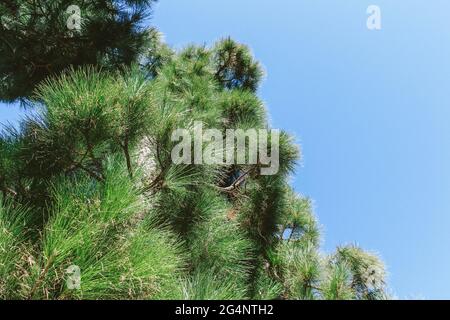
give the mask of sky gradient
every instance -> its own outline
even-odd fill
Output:
[[[287,130],[295,136],[302,147],[303,159],[292,182],[297,192],[311,197],[324,234],[323,249],[330,253],[339,244],[357,243],[366,249],[378,252],[388,266],[390,287],[399,298],[450,298],[450,127],[448,123],[450,119],[450,22],[448,15],[450,4],[449,0],[370,0],[279,0],[275,2],[267,0],[161,0],[156,6],[152,23],[163,32],[168,43],[178,49],[191,43],[210,45],[222,37],[229,36],[250,46],[258,60],[264,65],[267,75],[260,90],[260,95],[268,107],[273,127]],[[366,27],[367,7],[373,4],[380,6],[382,15],[382,31],[369,31]],[[21,110],[0,105],[0,122],[17,121]]]

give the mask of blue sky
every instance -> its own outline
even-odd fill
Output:
[[[355,242],[365,248],[379,253],[388,266],[390,285],[399,298],[450,298],[450,125],[450,22],[448,15],[450,4],[449,0],[334,0],[279,0],[275,2],[267,0],[161,0],[156,7],[152,23],[163,32],[168,43],[179,48],[191,43],[210,44],[222,37],[230,36],[249,45],[268,73],[259,94],[269,108],[273,127],[285,129],[295,135],[303,150],[303,159],[292,182],[298,192],[315,199],[315,211],[323,227],[325,251],[330,252],[338,245]],[[366,27],[366,8],[373,4],[380,6],[382,15],[382,31],[369,31]],[[20,111],[0,105],[0,122],[17,121]]]

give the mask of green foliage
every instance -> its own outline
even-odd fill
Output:
[[[224,278],[216,275],[213,270],[198,270],[183,284],[183,299],[188,300],[240,300],[247,299],[248,297],[242,283],[237,283],[234,278],[228,277]]]
[[[93,180],[86,175],[60,179],[55,183],[53,192],[54,204],[50,219],[44,228],[41,245],[37,252],[37,256],[24,285],[26,289],[26,298],[37,299],[138,299],[177,298],[181,296],[179,282],[184,263],[183,253],[170,231],[157,228],[141,216],[145,212],[138,194],[122,165],[118,165],[115,160],[107,163],[105,180],[102,184]],[[81,288],[75,291],[66,285],[67,271],[72,265],[81,269]]]
[[[30,256],[26,225],[27,225],[27,210],[19,206],[14,206],[10,201],[0,197],[0,299],[13,299],[20,298],[19,292],[21,289],[20,283],[22,270],[26,267],[26,261]]]
[[[175,54],[175,53],[168,45],[164,43],[162,39],[162,34],[156,29],[152,28],[147,31],[149,39],[148,43],[143,55],[141,62],[149,78],[156,78],[162,68],[172,60]]]
[[[251,241],[246,236],[237,223],[228,217],[233,209],[223,203],[225,200],[216,200],[211,196],[207,198],[210,202],[215,203],[214,207],[211,207],[206,210],[205,215],[196,225],[189,236],[189,242],[192,262],[195,268],[213,271],[216,276],[222,275],[233,279],[238,283],[247,283],[251,259],[254,254]]]
[[[266,118],[265,109],[261,101],[251,92],[238,90],[231,90],[233,91],[224,92],[221,96],[221,101],[219,101],[219,107],[222,111],[222,115],[224,122],[224,126],[231,128],[249,129],[254,128],[259,128],[266,123],[265,116]]]
[[[270,274],[268,269],[261,267],[255,272],[254,277],[255,281],[253,287],[254,293],[252,298],[258,300],[271,300],[278,299],[282,296],[283,290],[283,285],[280,280]]]
[[[385,276],[384,266],[376,256],[354,246],[339,247],[334,254],[326,255],[319,252],[319,232],[316,220],[312,212],[310,200],[296,195],[289,188],[285,194],[285,214],[281,220],[282,225],[281,229],[290,231],[283,241],[278,242],[269,251],[267,257],[274,278],[283,283],[284,290],[282,296],[287,299],[329,299],[337,300],[360,299],[386,299]]]
[[[4,198],[5,198],[9,195],[16,195],[15,187],[20,177],[19,170],[20,172],[20,166],[18,162],[18,153],[20,149],[20,143],[15,139],[14,134],[17,133],[13,130],[10,130],[13,135],[9,135],[5,133],[0,136],[0,189]]]
[[[312,211],[312,203],[310,199],[297,196],[290,188],[286,188],[285,193],[285,210],[280,222],[284,229],[290,228],[291,232],[289,234],[288,241],[293,240],[304,245],[312,244],[316,248],[320,243],[320,230],[315,216]]]
[[[383,264],[379,258],[374,254],[367,252],[356,246],[352,245],[350,246],[338,247],[337,251],[331,258],[336,264],[346,264],[353,275],[352,280],[352,288],[355,294],[358,299],[383,299],[387,298],[387,294],[385,292],[385,282],[386,272]]]
[[[352,275],[351,271],[346,263],[338,263],[336,264],[330,264],[326,272],[325,278],[321,285],[322,294],[324,299],[329,300],[346,300],[355,299],[355,293],[352,287]]]
[[[41,83],[36,92],[36,97],[46,107],[41,107],[39,114],[25,121],[22,133],[16,135],[21,144],[19,157],[26,163],[22,174],[30,178],[49,179],[56,175],[82,170],[98,180],[104,179],[103,162],[107,154],[119,150],[124,154],[130,176],[134,172],[130,157],[130,148],[143,136],[148,115],[148,106],[150,102],[149,87],[142,74],[135,69],[130,70],[123,74],[111,74],[98,72],[92,68],[86,68],[75,71],[65,72],[59,78]]]
[[[229,38],[227,38],[217,43],[213,50],[213,64],[215,72],[215,77],[219,83],[228,89],[241,89],[253,91],[253,92],[257,90],[258,85],[264,74],[260,65],[254,59],[247,46],[245,46],[236,42]]]
[[[385,271],[379,258],[354,246],[341,247],[328,256],[320,252],[320,230],[309,199],[296,195],[287,183],[294,171],[300,152],[292,137],[284,131],[280,131],[279,172],[270,176],[261,175],[262,160],[255,164],[194,165],[172,163],[171,153],[177,142],[171,139],[174,129],[184,129],[193,134],[195,122],[201,121],[205,129],[216,128],[225,136],[227,129],[270,129],[265,107],[256,92],[264,72],[247,47],[230,39],[221,40],[212,47],[191,45],[177,53],[163,43],[161,34],[155,29],[142,30],[139,25],[153,1],[79,1],[84,18],[81,32],[69,34],[63,25],[66,18],[59,13],[69,5],[63,0],[49,2],[5,1],[0,7],[4,14],[0,26],[0,78],[0,100],[26,99],[38,114],[23,120],[20,129],[6,127],[0,139],[0,298],[12,299],[380,299],[385,298]],[[81,270],[80,289],[74,289],[67,285],[68,273],[75,266]],[[269,132],[268,151],[275,149]],[[33,23],[40,35],[31,32]]]
[[[7,101],[29,98],[37,84],[52,75],[57,75],[71,66],[75,68],[88,65],[102,66],[110,70],[115,70],[136,61],[151,41],[151,37],[142,27],[143,21],[148,17],[153,0],[129,0],[125,1],[111,0],[54,0],[50,1],[44,0],[31,1],[25,0],[5,0],[0,5],[0,79],[0,100]],[[81,24],[80,30],[70,30],[67,25],[72,13],[66,10],[72,5],[76,5],[80,8]]]
[[[320,282],[321,271],[320,268],[320,257],[316,249],[313,245],[299,246],[291,243],[281,244],[279,250],[281,269],[284,279],[285,294],[287,298],[294,299],[316,299],[318,295],[317,289]]]

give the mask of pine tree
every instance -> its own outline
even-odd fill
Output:
[[[225,134],[227,129],[270,129],[265,108],[256,91],[264,73],[246,46],[226,38],[211,47],[190,46],[176,53],[163,43],[156,29],[123,33],[124,38],[137,40],[114,43],[107,50],[89,42],[77,42],[79,52],[90,52],[75,63],[69,55],[58,61],[59,68],[43,71],[39,76],[29,72],[13,74],[5,66],[12,62],[19,64],[30,58],[23,48],[0,59],[1,71],[6,80],[0,92],[3,100],[26,99],[36,114],[23,121],[20,129],[6,128],[0,140],[0,298],[27,299],[386,299],[385,269],[377,256],[366,252],[354,245],[340,247],[329,256],[320,252],[320,231],[310,200],[295,193],[287,182],[301,153],[287,132],[280,133],[280,168],[276,175],[261,175],[262,163],[219,165],[174,164],[170,154],[177,143],[170,138],[175,129],[183,128],[193,133],[196,120]],[[112,9],[103,1],[89,1],[99,6],[92,9],[93,20],[100,24],[94,37],[109,39],[104,10]],[[35,7],[24,1],[10,1],[0,6],[10,14]],[[75,267],[81,271],[80,287],[74,289],[67,283],[68,275]],[[125,1],[141,18],[150,1]],[[35,40],[32,35],[18,27],[6,35],[4,43],[11,43],[14,35],[23,34]],[[55,16],[66,3],[57,0],[54,7],[47,7]],[[119,7],[115,7],[114,21],[120,25],[131,17],[126,13],[116,22]],[[43,54],[42,59],[55,64],[54,56]],[[131,19],[134,27],[141,19]],[[50,29],[42,29],[42,38]]]
[[[151,36],[143,27],[143,22],[148,18],[153,0],[98,0],[94,1],[82,0],[54,0],[50,1],[42,0],[31,1],[25,0],[5,0],[0,3],[0,83],[0,100],[9,102],[19,99],[25,100],[30,97],[36,85],[50,75],[59,73],[69,66],[77,67],[87,65],[101,66],[105,69],[115,70],[124,66],[128,66],[137,59]]]

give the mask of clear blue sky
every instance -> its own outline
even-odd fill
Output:
[[[244,0],[161,0],[156,7],[152,23],[164,33],[168,43],[179,48],[190,43],[207,44],[228,35],[249,45],[266,68],[267,76],[259,93],[270,110],[273,127],[285,129],[296,136],[303,149],[304,158],[293,180],[296,190],[314,199],[319,220],[323,226],[324,238],[323,249],[330,253],[339,244],[356,242],[365,248],[378,252],[388,265],[390,285],[399,298],[450,298],[450,124],[450,10],[450,2],[446,0],[334,0]],[[372,4],[379,5],[382,13],[382,31],[369,31],[366,27],[366,8]],[[19,113],[12,109],[0,105],[0,121],[15,120]]]

